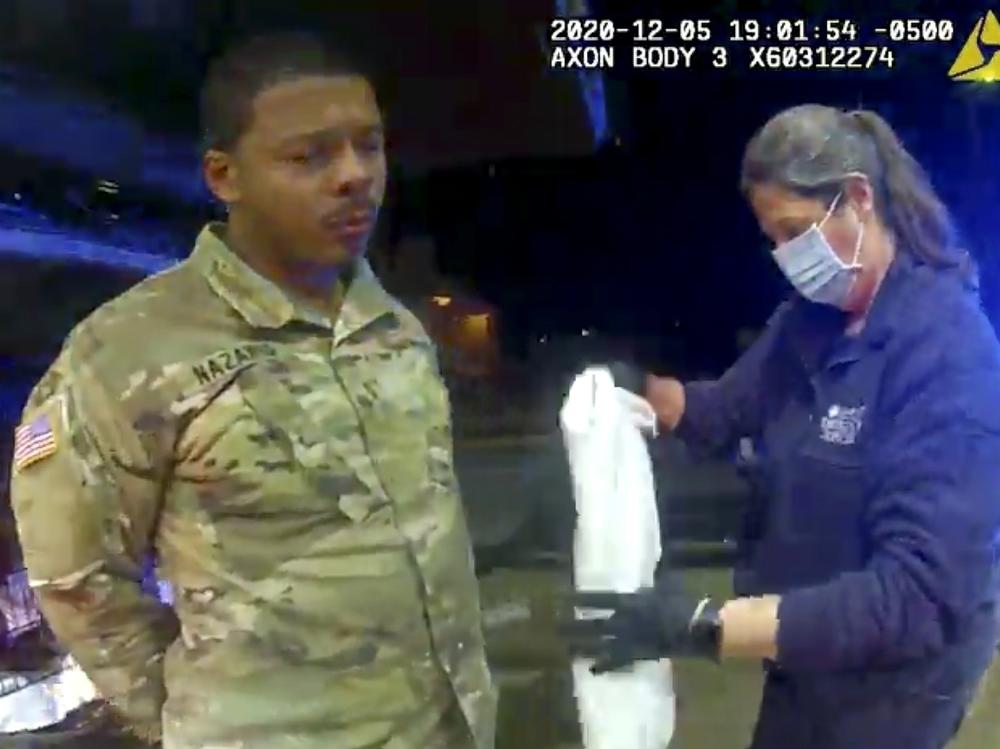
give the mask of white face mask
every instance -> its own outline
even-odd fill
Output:
[[[840,307],[846,300],[861,267],[858,262],[864,226],[860,225],[853,261],[847,265],[836,255],[820,228],[833,212],[841,196],[839,192],[823,219],[798,236],[778,246],[772,254],[782,271],[801,295],[813,302]]]

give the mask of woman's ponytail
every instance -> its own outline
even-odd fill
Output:
[[[939,268],[958,268],[967,281],[974,283],[976,274],[973,262],[966,252],[956,247],[956,234],[950,214],[935,192],[924,170],[905,148],[887,122],[875,112],[864,110],[850,112],[861,133],[870,138],[878,154],[882,169],[883,210],[885,219],[904,250],[930,265]]]

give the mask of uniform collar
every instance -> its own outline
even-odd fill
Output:
[[[335,344],[386,316],[398,317],[399,306],[383,288],[366,260],[359,260],[336,321],[300,303],[276,284],[253,269],[230,249],[223,240],[224,224],[212,223],[204,227],[197,239],[191,260],[206,278],[212,289],[253,327],[277,329],[295,320],[302,321],[333,329]]]

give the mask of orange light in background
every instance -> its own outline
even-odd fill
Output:
[[[490,316],[488,313],[468,315],[464,320],[463,326],[467,334],[471,337],[477,339],[485,339],[489,337],[490,327]]]
[[[452,298],[449,296],[432,296],[432,302],[436,305],[440,307],[445,307],[449,306],[452,302]]]

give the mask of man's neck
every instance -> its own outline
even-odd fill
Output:
[[[335,317],[341,306],[346,289],[355,275],[353,267],[304,262],[283,262],[281,250],[267,245],[261,240],[261,235],[240,221],[231,219],[226,226],[224,238],[228,247],[252,269],[310,307],[326,315]]]

